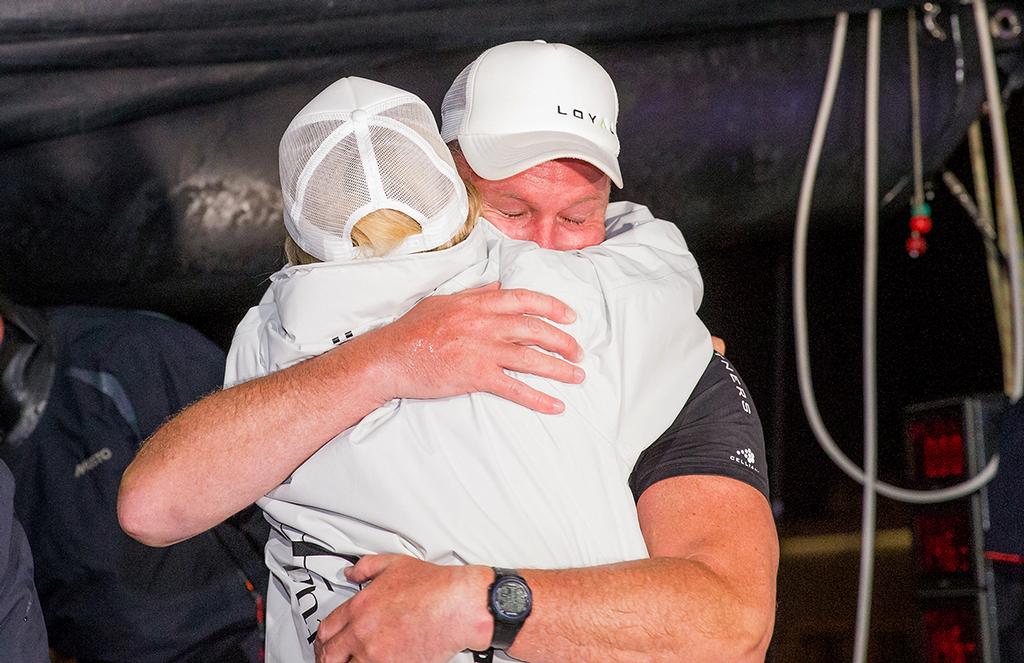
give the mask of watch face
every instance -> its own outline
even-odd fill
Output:
[[[529,589],[520,579],[514,578],[503,578],[494,588],[494,607],[499,616],[505,619],[514,621],[525,618],[532,606],[532,597]]]

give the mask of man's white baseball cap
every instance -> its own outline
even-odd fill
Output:
[[[523,41],[502,44],[486,50],[458,76],[445,96],[442,106],[442,137],[446,143],[457,139],[467,162],[477,175],[488,180],[505,179],[551,159],[570,158],[583,160],[602,170],[621,189],[622,181],[618,160],[620,145],[617,135],[618,97],[611,78],[601,65],[580,50],[565,44]]]
[[[355,76],[338,80],[320,93],[295,116],[283,135],[279,148],[280,176],[284,205],[284,221],[291,238],[306,252],[322,260],[333,261],[357,258],[364,254],[351,243],[352,228],[361,218],[378,209],[394,209],[417,220],[422,231],[406,239],[389,254],[407,254],[430,250],[449,241],[464,224],[468,214],[467,190],[458,174],[450,152],[439,136],[432,111],[416,95],[388,85]]]

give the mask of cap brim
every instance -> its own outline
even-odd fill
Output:
[[[535,132],[506,135],[488,134],[471,134],[458,136],[458,143],[472,170],[483,179],[496,180],[508,178],[546,161],[562,158],[578,159],[587,162],[604,172],[618,188],[622,189],[622,177],[617,159],[591,142],[575,134],[556,132]]]

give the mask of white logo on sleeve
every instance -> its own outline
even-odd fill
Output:
[[[77,478],[82,476],[104,462],[112,459],[112,452],[108,447],[104,447],[99,451],[93,454],[86,459],[77,464],[75,470],[74,477]]]
[[[748,416],[752,413],[752,409],[748,400],[748,396],[740,379],[731,365],[722,355],[716,352],[715,354],[719,359],[729,373],[729,377],[734,384],[741,402],[741,407]]]
[[[731,460],[747,468],[759,473],[759,471],[755,466],[755,456],[751,448],[745,448],[747,449],[737,450],[735,455],[730,456]]]

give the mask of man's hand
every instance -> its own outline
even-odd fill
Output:
[[[466,648],[485,649],[489,644],[493,628],[492,619],[486,609],[486,590],[493,578],[493,570],[480,566],[458,567],[439,566],[401,555],[368,555],[345,572],[351,582],[364,584],[364,588],[321,622],[314,647],[317,663],[389,663],[397,660],[424,663],[444,663]]]
[[[564,410],[564,403],[534,389],[508,375],[504,369],[545,377],[567,383],[580,383],[584,377],[582,369],[530,346],[536,346],[573,362],[582,359],[582,349],[570,335],[540,318],[567,325],[575,320],[575,313],[566,305],[553,297],[522,289],[501,290],[496,282],[485,286],[456,293],[425,298],[399,319],[374,333],[372,340],[381,360],[380,392],[383,402],[395,398],[438,398],[474,392],[488,392],[542,413],[557,413]]]

